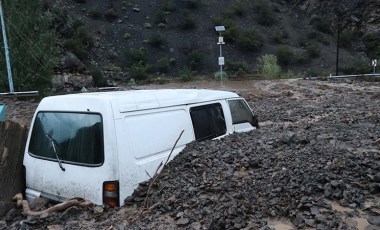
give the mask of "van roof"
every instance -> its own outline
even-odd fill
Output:
[[[222,99],[239,97],[236,93],[218,90],[200,89],[157,89],[155,90],[136,90],[122,91],[100,92],[84,93],[64,95],[48,97],[44,99],[45,101],[56,100],[56,99],[61,100],[65,98],[73,100],[79,99],[81,100],[102,101],[106,100],[111,102],[114,106],[118,107],[119,112],[124,112],[162,107],[167,107],[171,106],[196,103],[217,100]]]

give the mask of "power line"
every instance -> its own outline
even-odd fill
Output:
[[[49,74],[53,75],[55,73],[46,65],[48,64],[53,60],[48,60],[48,62],[46,63],[42,63],[40,61],[37,56],[39,54],[33,53],[33,49],[34,47],[33,47],[29,44],[34,42],[33,41],[29,39],[29,37],[22,32],[14,23],[12,23],[10,19],[6,17],[4,17],[9,25],[14,29],[9,31],[12,33],[17,36],[14,37],[17,38],[19,42],[23,45],[25,49],[26,47],[28,51],[37,63],[41,63],[41,65],[41,67],[45,69]],[[35,46],[35,47],[39,52],[40,50],[40,54],[44,55],[44,52],[37,46]],[[28,31],[27,33],[31,36],[31,35]]]

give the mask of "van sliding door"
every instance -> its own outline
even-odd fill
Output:
[[[213,104],[198,106],[190,108],[190,113],[193,125],[195,135],[195,139],[198,141],[210,139],[226,134],[226,125],[223,111],[221,103],[215,103]]]

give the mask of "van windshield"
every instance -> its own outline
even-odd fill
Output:
[[[61,161],[65,163],[81,164],[93,166],[99,165],[103,163],[104,156],[102,120],[100,114],[88,113],[47,112],[39,112],[36,117],[33,127],[28,152],[35,157],[45,158],[54,161]]]
[[[249,122],[252,126],[257,126],[253,115],[250,109],[243,99],[238,99],[236,100],[230,100],[228,101],[231,112],[233,124],[237,124]]]

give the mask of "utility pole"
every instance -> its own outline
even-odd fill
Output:
[[[10,60],[9,55],[9,49],[7,41],[5,26],[3,14],[2,0],[0,0],[0,13],[2,32],[4,45],[6,62],[7,67],[8,79],[10,92],[13,93],[14,91],[12,75],[11,68]]]

